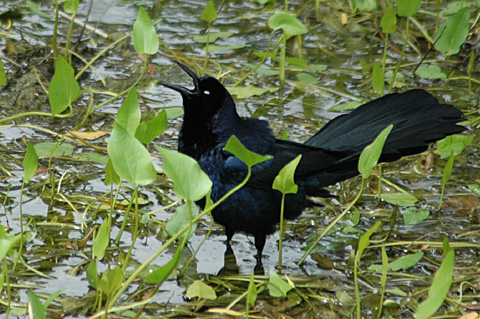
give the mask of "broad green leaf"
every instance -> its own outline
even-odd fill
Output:
[[[60,114],[74,101],[80,96],[80,87],[74,76],[74,70],[62,56],[58,56],[55,68],[55,73],[50,83],[48,95],[52,114]]]
[[[84,152],[86,153],[77,154],[73,155],[72,158],[73,160],[80,161],[98,163],[98,164],[107,165],[107,164],[109,160],[108,156],[95,152]]]
[[[134,135],[140,123],[141,113],[138,101],[137,93],[135,87],[130,90],[130,91],[127,97],[123,102],[117,113],[116,119],[116,123],[120,124],[130,135]]]
[[[215,292],[214,289],[201,281],[197,280],[195,280],[187,289],[185,296],[187,298],[199,298],[204,299],[215,300],[217,297]]]
[[[297,167],[301,159],[302,155],[300,154],[293,160],[283,167],[275,178],[273,184],[273,189],[277,190],[285,194],[294,194],[298,192],[298,187],[295,183],[294,178],[294,174]]]
[[[427,66],[421,66],[417,69],[415,73],[421,78],[424,79],[446,79],[446,75],[439,66],[435,65],[431,65]]]
[[[112,270],[107,270],[103,273],[97,288],[106,295],[108,299],[116,293],[122,284],[123,278],[123,274],[122,267],[118,266]]]
[[[113,165],[111,159],[109,159],[105,169],[105,177],[104,184],[107,185],[113,184],[118,185],[120,184],[121,180],[121,179],[118,175],[113,167]]]
[[[22,239],[22,235],[21,234],[13,235],[8,235],[8,236],[5,234],[4,227],[0,225],[1,230],[0,233],[0,261],[3,261],[9,251]]]
[[[97,260],[92,260],[89,264],[87,268],[86,273],[87,280],[89,284],[92,288],[97,289],[98,285],[100,279],[97,272]]]
[[[394,205],[405,206],[411,206],[415,204],[418,200],[413,195],[405,193],[382,193],[381,195],[381,199],[384,200],[389,203]]]
[[[358,108],[363,103],[352,101],[350,101],[350,102],[338,104],[339,105],[335,105],[329,109],[329,111],[336,112],[338,112],[346,110],[352,110]]]
[[[232,135],[227,142],[223,150],[230,152],[248,166],[251,167],[257,164],[272,158],[272,156],[265,156],[252,152],[243,146],[236,136]]]
[[[133,136],[127,132],[127,130],[117,123],[115,123],[107,148],[114,170],[119,176],[133,185],[146,185],[152,183],[156,178],[156,172],[152,163],[152,160],[150,155],[143,145]]]
[[[378,93],[383,94],[385,81],[384,80],[384,75],[381,67],[380,62],[376,61],[374,67],[372,77],[372,86],[374,91]]]
[[[413,225],[425,220],[430,216],[430,212],[429,210],[421,209],[420,210],[415,208],[416,207],[411,207],[403,214],[403,218],[405,225]]]
[[[414,316],[417,319],[426,319],[431,317],[443,303],[450,289],[453,277],[454,259],[455,253],[452,248],[447,254],[442,263],[440,267],[434,276],[432,284],[429,291],[428,298],[423,301],[419,306]]]
[[[395,81],[393,85],[394,88],[402,88],[405,84],[405,77],[402,73],[398,72],[396,75]],[[393,77],[393,73],[392,71],[388,71],[386,72],[385,73],[385,78],[389,84],[390,82],[391,84]]]
[[[228,90],[230,94],[237,96],[239,99],[243,99],[248,98],[252,96],[261,95],[268,92],[274,92],[278,90],[278,88],[261,88],[252,86],[248,85],[250,86],[238,87],[228,87],[227,90]]]
[[[110,236],[111,222],[110,218],[106,218],[103,222],[101,226],[99,228],[95,238],[93,242],[93,248],[92,246],[93,255],[97,260],[101,260],[104,258],[106,250],[110,241]]]
[[[451,135],[441,140],[437,141],[437,148],[436,152],[439,154],[442,159],[446,159],[450,157],[452,151],[455,157],[460,154],[466,146],[473,142],[473,138],[465,135]]]
[[[364,179],[369,177],[373,168],[374,168],[378,161],[380,157],[386,140],[393,127],[392,123],[382,131],[371,144],[366,147],[362,152],[359,159],[358,166],[358,171],[362,174]]]
[[[318,79],[314,76],[310,74],[302,72],[296,74],[297,79],[304,83],[309,84],[314,84],[318,83]]]
[[[134,44],[135,49],[138,54],[148,54],[152,55],[158,53],[159,43],[158,36],[157,36],[155,28],[150,18],[143,7],[140,7],[138,12],[137,19],[133,27],[133,34],[132,36]]]
[[[418,252],[420,253],[406,255],[398,258],[398,259],[392,262],[387,265],[387,271],[394,271],[405,270],[414,266],[423,258],[423,252]],[[374,270],[375,271],[382,272],[383,270],[383,265],[373,265],[367,268],[370,270]]]
[[[392,4],[390,3],[387,8],[384,15],[381,20],[382,32],[388,34],[394,33],[396,30],[397,21],[395,11]]]
[[[23,178],[24,182],[28,184],[31,179],[35,174],[37,170],[38,166],[38,158],[34,147],[32,143],[28,141],[27,148],[22,164],[24,169]]]
[[[69,157],[73,155],[74,147],[70,144],[64,143],[60,144],[52,142],[47,142],[34,145],[35,151],[39,158],[44,157]]]
[[[197,161],[187,155],[159,147],[155,145],[157,149],[163,156],[165,174],[174,182],[174,193],[181,198],[194,201],[202,199],[210,190],[212,186],[212,182],[208,176],[200,167]]]
[[[215,42],[217,39],[221,38],[225,38],[230,36],[234,34],[234,32],[231,32],[227,31],[225,32],[210,32],[208,36],[206,34],[204,35],[194,35],[193,39],[194,39],[195,42],[200,43],[207,43],[207,38],[208,40],[208,42],[211,43]]]
[[[171,237],[175,235],[179,231],[186,226],[190,224],[190,220],[198,216],[200,211],[198,206],[192,203],[185,203],[187,204],[177,207],[174,214],[167,223],[165,227],[167,234]],[[187,236],[188,240],[192,236],[197,227],[197,223],[191,224],[191,232],[184,232],[179,238],[179,240],[183,240]],[[191,207],[191,211],[189,210],[189,206]]]
[[[414,16],[418,11],[420,7],[420,0],[397,0],[397,11],[398,15],[402,17],[407,16]]]
[[[149,283],[158,284],[162,283],[165,279],[169,279],[168,278],[173,271],[177,268],[181,261],[181,257],[183,250],[184,245],[179,245],[176,252],[173,257],[167,264],[152,272],[151,274],[144,278],[145,282]]]
[[[36,319],[46,319],[46,308],[41,302],[33,291],[29,290],[28,289],[28,293],[29,301],[33,311],[33,317]]]
[[[274,271],[275,270],[270,270],[269,280],[268,285],[269,292],[271,296],[276,297],[282,297],[286,296],[288,292],[294,288],[294,287],[289,284],[289,283],[278,276]]]
[[[1,58],[0,61],[0,85],[5,85],[7,83],[6,72],[4,68],[4,66]]]
[[[255,302],[257,298],[258,293],[256,287],[254,279],[254,272],[252,272],[250,277],[249,286],[248,286],[246,299],[247,307],[254,306],[255,306]]]
[[[66,0],[64,6],[65,13],[66,12],[70,14],[75,14],[77,11],[79,3],[79,0]]]
[[[354,0],[355,8],[361,11],[364,11],[369,12],[377,9],[378,5],[377,1],[375,0]]]
[[[52,19],[52,16],[45,12],[39,9],[37,5],[35,3],[31,1],[28,1],[26,2],[29,9],[35,14],[36,14],[41,17],[47,19]]]
[[[436,50],[447,56],[457,54],[460,50],[461,46],[465,41],[468,35],[469,30],[469,26],[470,8],[466,7],[457,12],[440,27],[437,31],[435,38],[435,46]]]
[[[200,19],[209,23],[213,22],[217,17],[217,12],[215,8],[215,6],[212,0],[209,0],[205,8],[202,12],[200,16]]]
[[[140,123],[136,131],[135,135],[138,140],[143,143],[148,145],[159,135],[165,131],[168,127],[167,118],[167,114],[165,110],[162,110],[157,116],[150,120]]]
[[[276,13],[269,18],[268,25],[271,29],[276,30],[281,29],[287,38],[287,39],[293,36],[304,34],[308,32],[308,29],[295,17],[287,13],[283,12],[278,12],[280,13]]]

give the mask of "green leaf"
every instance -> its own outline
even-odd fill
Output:
[[[271,29],[276,30],[281,29],[287,38],[287,39],[293,36],[304,34],[308,32],[308,29],[295,17],[289,14],[284,12],[279,12],[281,13],[276,13],[269,18],[268,25]]]
[[[386,201],[391,204],[395,205],[404,206],[411,206],[415,204],[418,200],[413,195],[405,193],[382,193],[381,195],[381,199]]]
[[[346,110],[352,110],[358,108],[363,103],[352,101],[350,101],[350,102],[338,104],[339,105],[335,105],[329,109],[329,111],[336,112],[338,112]]]
[[[417,319],[425,319],[430,318],[443,303],[450,289],[453,277],[454,259],[455,253],[452,248],[447,254],[440,267],[434,276],[432,284],[430,288],[428,298],[421,303],[418,308],[414,316]]]
[[[370,175],[372,170],[377,163],[380,157],[386,140],[393,127],[393,124],[391,124],[382,131],[371,144],[366,147],[362,152],[359,159],[358,166],[358,171],[362,174],[364,179],[367,179]]]
[[[37,5],[33,2],[32,1],[28,1],[26,2],[29,9],[35,14],[36,14],[41,17],[47,19],[51,19],[52,17],[52,16],[45,12],[39,9]]]
[[[4,68],[4,66],[1,58],[0,61],[0,85],[5,85],[7,83],[6,72]]]
[[[446,164],[444,169],[444,173],[442,179],[442,185],[445,186],[451,176],[451,172],[453,168],[454,160],[455,157],[453,153],[451,153],[450,157]]]
[[[8,237],[5,233],[4,227],[0,225],[0,261],[3,261],[9,251],[22,239],[22,235],[21,234],[13,235],[8,235]]]
[[[300,154],[293,160],[287,164],[283,167],[275,178],[273,184],[273,189],[277,190],[285,194],[294,194],[298,192],[298,187],[295,183],[294,178],[294,174],[297,167],[301,159],[302,155]]]
[[[168,129],[167,114],[165,110],[162,110],[157,116],[150,120],[141,123],[138,127],[135,134],[136,138],[141,142],[148,145],[159,135]]]
[[[123,274],[122,267],[118,266],[112,270],[107,270],[103,273],[97,288],[106,295],[108,299],[116,293],[122,284],[123,278]]]
[[[437,31],[434,42],[436,50],[447,56],[457,54],[460,50],[461,46],[465,41],[468,35],[469,30],[469,26],[470,8],[466,7],[457,12],[440,27]]]
[[[179,245],[175,254],[171,260],[165,265],[154,271],[151,274],[144,278],[145,282],[149,283],[158,284],[162,283],[164,280],[168,278],[173,271],[178,267],[181,261],[181,255],[183,251],[183,245]]]
[[[215,300],[217,297],[215,292],[214,289],[209,286],[201,281],[197,280],[195,280],[187,289],[185,296],[187,298],[193,298],[197,297],[203,299]]]
[[[380,62],[376,61],[374,67],[372,77],[372,85],[373,89],[375,92],[383,94],[385,81],[384,80],[384,75],[381,67]]]
[[[414,225],[418,223],[427,219],[430,215],[430,211],[428,210],[422,209],[418,210],[418,209],[414,207],[409,207],[403,215],[403,218],[405,225]]]
[[[110,236],[111,222],[110,218],[106,218],[103,222],[101,226],[99,228],[95,238],[93,242],[93,248],[92,246],[93,255],[97,260],[101,260],[104,258],[106,250],[110,241]]]
[[[282,297],[286,296],[288,292],[294,288],[294,286],[291,286],[289,283],[282,279],[271,269],[270,272],[268,286],[269,292],[271,296],[276,297]]]
[[[420,7],[420,0],[398,0],[397,3],[397,11],[398,15],[402,17],[407,16],[414,16],[418,11]]]
[[[423,258],[423,252],[418,252],[420,253],[406,255],[401,257],[387,265],[387,271],[392,271],[405,270],[414,266]],[[383,265],[372,265],[367,269],[376,271],[381,272],[383,271]]]
[[[190,220],[198,216],[200,211],[198,206],[191,203],[185,203],[187,204],[177,207],[174,214],[167,223],[165,227],[167,234],[171,237],[175,235],[175,234],[186,226],[190,224]],[[185,232],[178,238],[183,241],[186,236],[188,240],[192,236],[196,229],[197,223],[191,224],[191,229],[189,232]]]
[[[201,20],[210,23],[214,21],[217,17],[217,12],[215,8],[215,6],[212,0],[209,0],[205,8],[201,14],[200,17]]]
[[[113,165],[111,159],[109,159],[105,169],[105,177],[104,184],[107,185],[113,184],[118,185],[120,184],[121,180],[120,178],[113,167]]]
[[[159,43],[158,36],[157,36],[155,28],[150,18],[143,7],[140,7],[138,12],[137,19],[133,27],[133,34],[132,36],[134,44],[135,49],[138,54],[150,54],[152,55],[158,53]]]
[[[33,317],[36,319],[46,319],[46,308],[41,302],[32,290],[28,290],[28,295],[29,299],[33,312]]]
[[[356,0],[355,3],[355,8],[361,11],[364,11],[369,12],[377,9],[378,5],[377,1],[375,0]]]
[[[141,112],[139,106],[136,89],[134,86],[130,91],[127,97],[122,104],[117,113],[116,122],[122,126],[130,135],[134,135],[139,125],[141,116]]]
[[[247,307],[251,307],[255,306],[255,304],[258,294],[255,283],[254,278],[254,272],[252,272],[250,277],[249,286],[248,286],[246,299]]]
[[[437,154],[443,159],[449,158],[452,151],[455,156],[459,155],[464,149],[468,145],[474,141],[472,137],[464,135],[451,135],[441,140],[437,141]]]
[[[310,74],[302,72],[296,74],[297,79],[304,83],[309,84],[314,84],[318,83],[318,79]]]
[[[23,178],[24,182],[28,184],[31,179],[35,174],[37,170],[38,166],[38,158],[34,147],[32,143],[28,141],[27,148],[22,164],[24,169]]]
[[[252,86],[248,85],[250,86],[238,87],[228,87],[227,89],[231,95],[236,95],[239,99],[243,99],[248,98],[252,96],[261,95],[268,92],[274,92],[278,90],[278,88],[261,88]]]
[[[98,285],[100,279],[97,273],[97,260],[92,260],[89,264],[87,268],[86,273],[87,280],[89,284],[92,288],[97,289]]]
[[[394,33],[396,30],[397,20],[396,16],[395,11],[392,4],[390,3],[387,8],[384,15],[381,20],[382,32],[388,34]]]
[[[246,45],[244,44],[238,44],[222,46],[211,44],[208,49],[209,49],[210,52],[214,52],[227,51],[234,50],[246,47]]]
[[[79,0],[66,0],[64,6],[65,13],[66,12],[70,14],[74,14],[77,13],[78,6],[79,4]]]
[[[85,152],[80,154],[76,154],[72,156],[72,159],[78,161],[88,162],[99,163],[97,164],[107,165],[107,164],[109,160],[108,156],[95,152]]]
[[[164,169],[165,173],[174,183],[174,193],[181,198],[193,201],[201,200],[210,190],[212,186],[212,182],[208,176],[200,167],[197,161],[187,155],[162,148],[155,145],[158,151],[162,154],[164,162]]]
[[[393,85],[394,88],[402,88],[405,84],[405,77],[402,73],[398,72],[396,75],[395,81]],[[389,84],[390,82],[391,84],[393,77],[393,73],[392,71],[388,71],[386,72],[385,73],[385,78]]]
[[[227,142],[223,150],[230,152],[248,166],[251,167],[257,164],[265,161],[272,158],[272,156],[265,156],[252,152],[243,146],[236,136],[232,135]]]
[[[133,136],[127,132],[127,130],[117,123],[115,123],[107,148],[114,170],[119,176],[133,185],[147,185],[156,180],[156,172],[152,163],[152,160],[150,155],[143,145]]]
[[[69,157],[73,155],[74,147],[70,144],[64,143],[60,144],[52,142],[47,142],[34,145],[35,151],[39,158],[44,157]]]
[[[208,43],[212,43],[216,41],[216,40],[220,38],[224,38],[229,37],[235,33],[233,32],[225,31],[227,32],[210,32],[208,36],[206,34],[204,35],[194,35],[193,38],[195,42],[200,43],[207,43],[207,39],[208,41]]]
[[[381,222],[379,221],[374,225],[366,232],[362,235],[359,241],[356,255],[355,260],[358,263],[360,260],[364,250],[368,247],[370,243],[370,239],[371,235],[375,232],[378,227],[381,226]]]
[[[62,56],[58,56],[55,69],[55,73],[50,83],[48,95],[52,114],[60,114],[78,98],[80,94],[80,87],[74,76],[74,70]]]
[[[431,65],[427,66],[419,66],[415,73],[421,78],[424,79],[446,79],[446,75],[439,66],[435,65]]]
[[[480,185],[478,184],[469,184],[468,186],[469,190],[476,194],[476,195],[480,196]]]

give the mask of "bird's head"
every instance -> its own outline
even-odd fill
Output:
[[[189,113],[201,115],[213,116],[226,106],[230,105],[234,106],[233,100],[230,94],[227,90],[216,78],[209,76],[200,77],[194,72],[181,63],[174,60],[193,80],[194,88],[190,89],[181,86],[163,83],[161,85],[176,91],[182,95],[184,108],[186,114]]]

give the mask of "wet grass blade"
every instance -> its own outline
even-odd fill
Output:
[[[180,263],[184,245],[183,246],[183,242],[177,249],[176,253],[175,254],[171,260],[165,265],[158,269],[154,271],[144,279],[147,283],[152,283],[159,284],[169,277],[172,272],[178,267]]]

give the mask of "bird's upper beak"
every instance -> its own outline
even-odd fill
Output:
[[[182,96],[187,97],[191,95],[197,94],[198,90],[198,88],[199,78],[197,74],[188,68],[183,64],[175,60],[171,60],[180,66],[192,79],[193,80],[194,88],[192,89],[188,89],[184,87],[181,86],[168,84],[164,83],[159,83],[162,85],[166,87],[176,91],[180,93]]]

